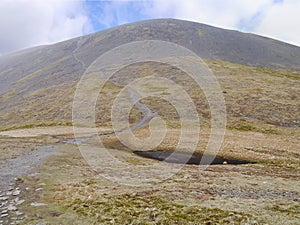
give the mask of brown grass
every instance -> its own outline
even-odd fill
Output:
[[[228,128],[233,129],[275,133],[278,132],[271,125],[293,127],[299,127],[300,124],[299,105],[300,100],[299,93],[300,82],[298,73],[290,71],[263,69],[235,64],[221,61],[216,62],[212,61],[206,61],[218,79],[225,97],[227,110],[228,124]],[[68,82],[57,86],[53,86],[46,89],[39,89],[31,93],[24,95],[22,99],[16,100],[9,104],[0,113],[1,125],[0,130],[4,130],[29,127],[55,125],[72,125],[72,104],[76,83]],[[194,101],[196,105],[202,124],[210,125],[210,113],[208,104],[204,94],[200,88],[185,74],[176,68],[164,64],[148,63],[133,65],[118,72],[113,78],[123,85],[127,84],[137,78],[141,78],[147,76],[162,76],[171,79],[185,89]],[[121,89],[121,88],[108,82],[99,97],[96,107],[96,124],[99,126],[111,126],[111,107],[115,98]],[[162,117],[166,119],[168,124],[174,128],[178,126],[178,115],[175,109],[166,102],[156,98],[148,98],[143,100],[148,106],[159,113]],[[0,102],[5,102],[18,95],[18,90],[12,90],[0,98]],[[138,113],[134,107],[130,120],[133,123],[137,122],[139,118]]]
[[[58,155],[52,157],[42,167],[39,174],[24,179],[23,187],[30,187],[30,190],[35,190],[42,182],[44,190],[39,193],[34,192],[26,193],[25,197],[27,203],[21,206],[27,216],[25,223],[47,222],[51,224],[67,223],[84,224],[111,224],[115,223],[134,224],[170,224],[175,223],[186,224],[190,222],[196,224],[200,221],[204,223],[221,223],[280,224],[294,224],[298,220],[296,199],[288,199],[284,197],[294,193],[299,195],[297,172],[300,163],[298,155],[299,144],[295,138],[299,136],[265,134],[253,132],[227,131],[221,155],[258,160],[259,164],[234,166],[227,165],[213,166],[204,171],[195,166],[186,166],[167,180],[161,183],[154,183],[150,186],[124,186],[104,178],[95,170],[87,165],[74,145],[61,145]],[[129,152],[119,151],[122,155],[127,154],[126,162],[131,166],[142,163],[146,164],[151,162],[141,158],[140,161],[132,160]],[[110,148],[124,149],[113,137],[103,140]],[[172,138],[178,135],[179,130],[173,129],[170,136],[166,141],[165,146],[172,143]],[[48,203],[46,207],[35,208],[29,205],[32,201]],[[237,195],[233,198],[219,194],[228,191]],[[205,140],[208,136],[208,130],[203,130],[201,137]],[[145,127],[139,132],[140,136],[147,135]],[[166,168],[160,162],[157,167]],[[113,154],[118,158],[118,150]],[[256,193],[261,193],[256,197],[251,197]],[[275,193],[273,199],[269,193]],[[35,214],[39,214],[42,218],[37,218]],[[238,193],[245,193],[249,198]],[[90,143],[91,147],[96,143]],[[201,151],[201,144],[198,150]],[[133,176],[136,171],[132,171]]]

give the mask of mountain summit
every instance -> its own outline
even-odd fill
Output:
[[[104,53],[116,47],[133,41],[150,40],[161,40],[176,43],[189,49],[211,64],[213,70],[218,73],[218,67],[224,68],[219,74],[228,74],[227,79],[236,82],[241,82],[229,75],[244,71],[245,75],[249,77],[260,74],[259,80],[248,85],[264,86],[263,76],[271,79],[281,77],[280,83],[273,84],[272,89],[276,89],[275,85],[283,85],[287,87],[292,83],[295,88],[295,82],[299,82],[300,60],[300,48],[286,43],[252,34],[217,28],[203,24],[172,19],[156,19],[128,24],[74,39],[51,45],[37,47],[6,55],[0,56],[0,124],[4,130],[16,124],[41,124],[46,121],[61,124],[71,121],[71,105],[76,84],[88,66],[97,58]],[[291,126],[299,123],[297,118],[294,123],[286,111],[284,118],[279,115],[275,118],[268,118],[273,108],[259,116],[248,110],[241,110],[241,107],[229,106],[229,112],[234,114],[265,121],[275,124]],[[297,100],[297,90],[290,90],[294,92],[288,94],[292,102]],[[285,103],[277,101],[275,105],[280,108],[286,107]],[[290,113],[297,112],[294,103],[290,106]],[[253,101],[254,112],[258,100]],[[247,104],[251,104],[251,97]]]

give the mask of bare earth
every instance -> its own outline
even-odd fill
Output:
[[[55,127],[41,127],[26,129],[10,130],[8,131],[0,132],[0,136],[16,137],[20,138],[35,137],[46,135],[47,136],[49,136],[68,135],[73,134],[73,127],[71,126],[67,126],[59,127],[61,126],[57,126]],[[93,128],[77,128],[79,132],[82,136],[88,136],[93,132]],[[110,130],[104,129],[98,129],[98,132],[107,132]]]

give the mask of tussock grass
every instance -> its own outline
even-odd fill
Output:
[[[71,208],[77,213],[86,217],[92,217],[95,222],[103,224],[182,224],[228,224],[255,223],[256,221],[252,216],[248,214],[222,210],[218,209],[201,208],[201,207],[178,204],[171,202],[159,196],[149,196],[124,194],[116,196],[108,197],[97,200],[87,200],[83,201],[78,199],[68,204],[67,207]]]

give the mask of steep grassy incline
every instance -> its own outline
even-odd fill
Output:
[[[115,47],[132,41],[145,40],[161,40],[177,43],[190,49],[206,60],[219,79],[225,95],[231,126],[237,127],[236,121],[245,120],[251,124],[260,122],[283,126],[299,126],[299,94],[300,48],[289,44],[251,34],[247,34],[213,27],[202,24],[170,19],[164,19],[139,22],[121,26],[97,33],[48,46],[41,46],[0,57],[0,129],[42,125],[71,125],[72,101],[76,84],[85,70],[97,57]],[[99,115],[96,120],[99,125],[108,123],[110,112],[107,106],[115,94],[108,94],[106,99],[100,99],[98,105]],[[135,66],[119,73],[119,79],[125,80],[130,79],[131,74],[130,70],[136,70],[144,76],[152,74],[151,64],[143,64],[139,69]],[[196,103],[203,118],[209,119],[209,115],[205,101],[200,91],[192,92],[193,86],[186,86],[195,100],[199,95],[203,98]],[[156,69],[161,69],[160,75],[167,76],[174,72],[177,78],[181,76],[182,72],[160,64]],[[116,92],[120,89],[110,85],[106,88],[107,93]],[[185,86],[182,77],[177,80],[181,85]],[[172,120],[174,114],[165,115]],[[138,118],[133,117],[133,121]]]

